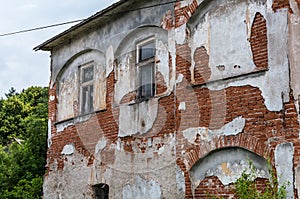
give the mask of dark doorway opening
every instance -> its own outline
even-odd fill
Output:
[[[99,184],[93,185],[92,187],[94,194],[94,198],[97,199],[108,199],[109,197],[108,198],[109,194],[109,186],[107,184],[101,183]]]

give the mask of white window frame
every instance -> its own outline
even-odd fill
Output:
[[[80,66],[79,69],[80,67],[80,112],[83,116],[83,114],[88,114],[94,111],[94,94],[95,70],[95,66],[93,61],[89,62]],[[87,68],[92,68],[92,79],[85,81],[84,80],[84,70],[89,69]],[[87,94],[84,94],[84,89],[87,88],[88,88]],[[86,99],[83,98],[85,97]]]
[[[155,37],[151,37],[149,38],[144,40],[136,44],[136,55],[137,75],[137,83],[138,87],[137,91],[138,95],[138,99],[148,99],[154,97],[156,93],[156,84],[155,79],[156,69],[155,62],[156,52],[155,45],[156,47]],[[152,68],[151,72],[152,78],[151,83],[152,85],[150,89],[152,92],[148,94],[147,92],[146,95],[142,95],[142,90],[143,88],[141,84],[142,84],[142,78],[141,80],[142,75],[142,71],[143,67],[146,67],[150,65],[153,65],[151,66]],[[140,51],[141,47],[151,43],[153,43],[154,47],[154,50],[153,57],[150,57],[140,61]]]

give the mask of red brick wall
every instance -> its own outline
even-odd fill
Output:
[[[276,112],[269,111],[266,107],[264,99],[259,88],[251,86],[230,87],[217,91],[212,91],[204,86],[212,73],[208,67],[209,55],[204,47],[198,48],[192,56],[188,43],[176,45],[176,75],[182,74],[184,78],[182,82],[177,84],[175,92],[159,99],[158,113],[152,129],[143,137],[129,136],[121,139],[125,144],[124,149],[129,152],[133,152],[131,143],[137,140],[141,143],[147,142],[147,138],[162,137],[168,134],[176,132],[177,145],[176,150],[177,163],[185,174],[186,190],[186,198],[192,198],[192,189],[189,177],[189,169],[200,159],[213,150],[229,147],[239,147],[247,149],[266,158],[273,158],[276,145],[283,142],[293,142],[296,154],[294,161],[295,165],[300,163],[300,142],[298,141],[299,125],[297,118],[297,114],[292,95],[289,102],[283,104],[283,110]],[[96,144],[93,140],[97,140],[103,136],[111,142],[116,144],[119,128],[118,130],[119,107],[113,105],[113,97],[115,80],[113,71],[107,78],[107,109],[96,113],[89,121],[79,123],[74,126],[67,127],[63,132],[57,133],[54,123],[56,122],[56,109],[57,98],[49,102],[49,117],[52,122],[52,144],[48,152],[48,166],[57,160],[59,169],[63,169],[64,161],[61,151],[66,144],[73,143],[77,151],[81,153],[90,160],[89,165],[93,162],[93,150]],[[183,130],[193,127],[206,127],[213,130],[221,127],[238,117],[243,117],[246,121],[245,127],[241,133],[235,136],[222,136],[211,141],[215,145],[202,141],[198,141],[196,146],[186,141],[182,134]],[[268,65],[267,32],[265,18],[257,12],[252,26],[250,42],[255,65],[259,68],[266,69]],[[195,192],[196,197],[204,198],[209,194],[216,194],[223,197],[233,196],[233,185],[225,186],[215,177],[208,177],[200,183]],[[179,3],[175,3],[175,28],[185,24],[197,8],[197,1],[195,0],[190,5],[181,8]],[[166,90],[166,85],[161,74],[158,73],[156,77],[158,83],[157,94],[163,94]],[[276,0],[273,5],[274,10],[289,6],[288,1]],[[195,85],[191,85],[191,55],[195,61],[195,68],[194,73]],[[135,93],[131,93],[123,98],[122,103],[127,103],[136,97]],[[178,110],[179,102],[186,102],[186,110]],[[49,90],[50,96],[56,96],[56,86]],[[258,179],[257,183],[259,187],[263,187],[265,179]],[[90,133],[85,137],[79,133],[84,130]],[[93,125],[98,125],[100,130],[95,132]],[[141,152],[146,152],[142,143],[140,147]],[[167,25],[169,30],[172,23],[168,20]],[[171,55],[169,61],[171,62]]]
[[[178,84],[176,88],[176,97],[186,103],[186,110],[178,110],[179,101],[177,101],[176,117],[177,141],[177,163],[185,174],[186,188],[186,198],[192,198],[192,189],[188,171],[198,160],[204,157],[211,151],[228,147],[241,147],[273,161],[275,147],[282,142],[294,142],[295,151],[299,151],[299,145],[298,136],[299,124],[297,118],[297,112],[292,95],[290,95],[290,101],[283,104],[283,110],[276,112],[270,111],[266,108],[264,99],[259,88],[249,86],[231,87],[217,91],[211,91],[204,86],[210,76],[210,71],[208,67],[208,62],[209,58],[204,48],[201,47],[196,50],[194,55],[195,65],[194,75],[195,79],[195,86],[191,86],[191,75],[189,69],[191,65],[191,51],[187,42],[176,46],[177,53],[176,62],[176,73],[184,75],[184,81]],[[206,127],[213,130],[221,127],[236,118],[240,116],[246,120],[245,128],[241,133],[236,136],[223,136],[215,139],[210,142],[201,141],[194,145],[188,142],[183,138],[182,131],[188,128],[197,127]],[[257,13],[252,24],[250,42],[254,62],[258,70],[268,68],[267,28],[265,18],[259,13]],[[233,186],[223,186],[219,180],[215,177],[208,177],[200,184],[195,193],[196,198],[205,198],[207,193],[216,194],[225,198],[231,196],[233,192]],[[178,14],[175,9],[176,19],[175,27],[179,27],[184,22],[188,21],[188,14],[183,14],[194,7],[191,6],[178,9]],[[274,1],[273,8],[275,10],[282,8],[289,8],[289,1]],[[266,179],[259,179],[257,182],[259,188],[263,189],[263,185]],[[295,156],[294,163],[295,165],[299,163],[300,158]]]
[[[274,0],[273,3],[272,8],[275,12],[276,11],[283,8],[290,8],[289,0]]]
[[[258,70],[259,69],[267,69],[268,67],[268,50],[267,31],[266,21],[265,19],[260,13],[256,13],[251,29],[251,35],[250,40],[251,48],[253,55],[253,60]]]
[[[204,46],[200,46],[202,47],[197,48],[194,54],[195,67],[194,70],[194,76],[195,84],[202,84],[206,83],[209,79],[211,75],[211,71],[209,67],[209,56],[205,47]]]

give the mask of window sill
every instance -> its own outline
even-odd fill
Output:
[[[55,126],[68,123],[77,123],[82,121],[86,121],[88,119],[92,116],[98,113],[107,111],[107,108],[103,108],[105,109],[98,110],[83,114],[81,114],[77,116],[70,118],[58,121],[54,123]]]

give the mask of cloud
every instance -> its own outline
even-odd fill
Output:
[[[30,86],[47,86],[49,81],[50,59],[50,52],[35,52],[31,49],[36,46],[59,33],[70,27],[71,25],[64,26],[48,29],[31,32],[4,37],[0,37],[0,67],[1,71],[0,76],[0,98],[13,87],[20,91]],[[1,21],[0,30],[0,34],[49,25],[62,22],[86,18],[92,15],[118,0],[108,0],[104,1],[94,0],[85,1],[63,0],[42,1],[40,0],[10,0],[1,4],[0,11],[0,15],[1,19],[6,19]]]

